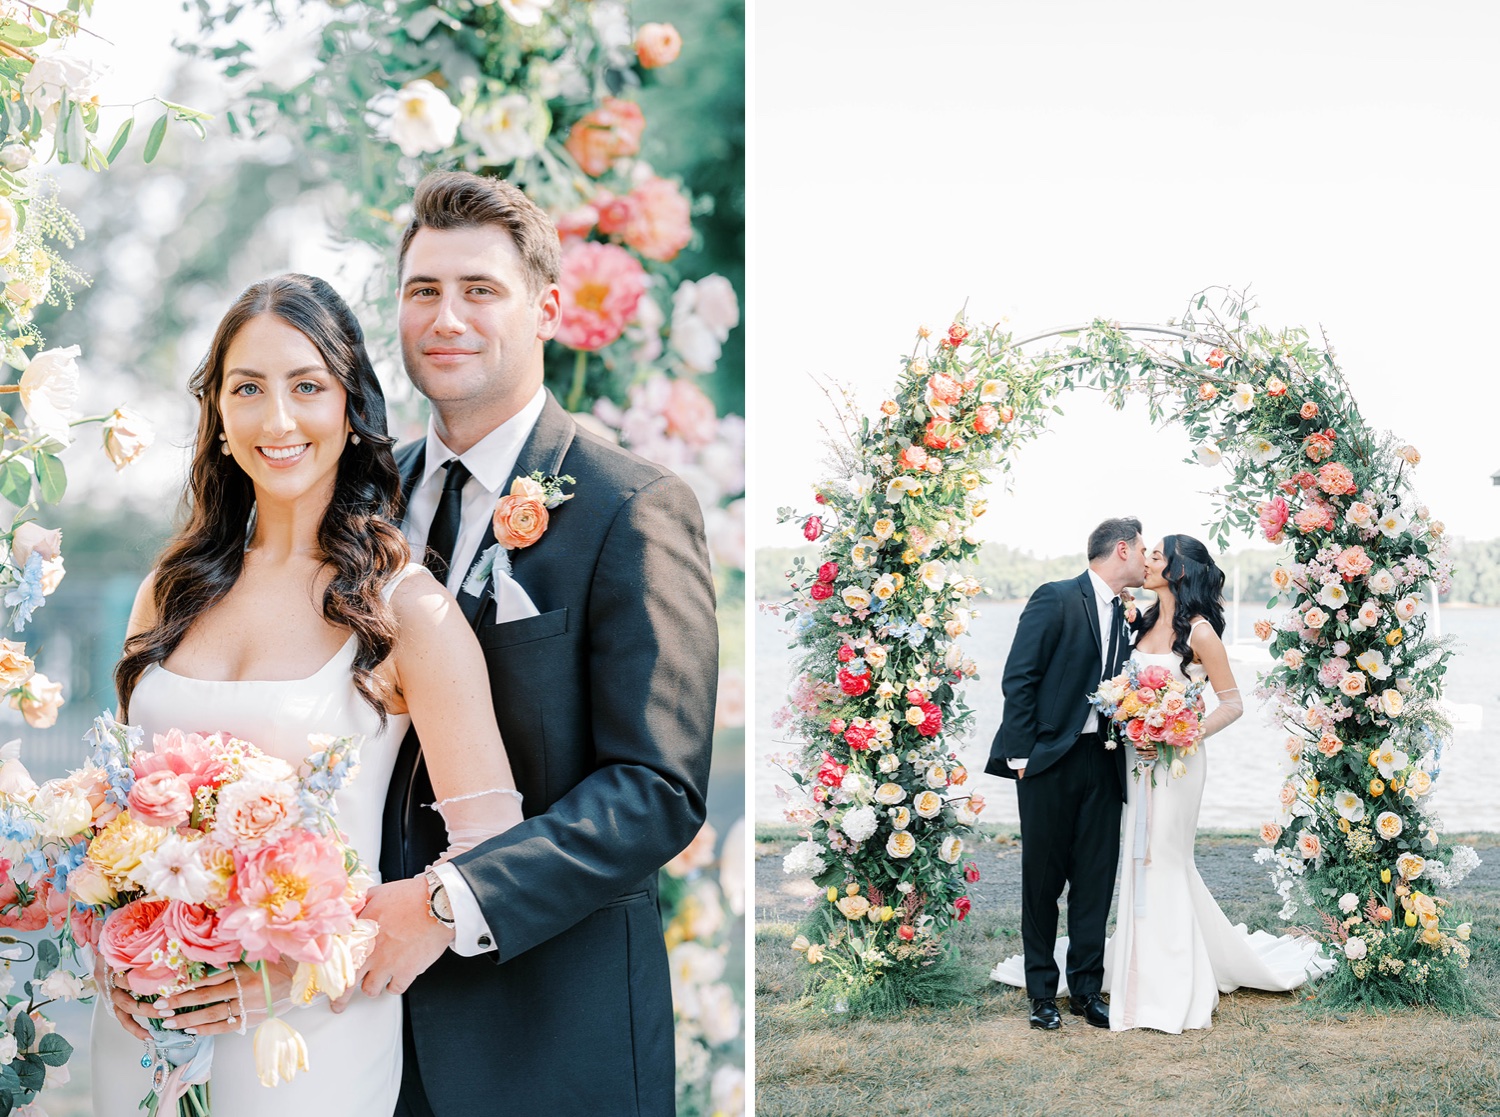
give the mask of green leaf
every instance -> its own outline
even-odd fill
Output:
[[[29,1091],[41,1091],[45,1080],[45,1066],[40,1058],[33,1054],[28,1054],[13,1064],[16,1068],[22,1087]],[[22,1046],[29,1046],[34,1040],[35,1030],[32,1024],[31,1037]],[[17,1023],[24,1019],[30,1024],[30,1017],[23,1013],[17,1017]],[[18,1026],[16,1035],[19,1043],[20,1030]]]
[[[38,453],[35,457],[35,465],[42,501],[49,504],[56,504],[61,500],[66,490],[67,482],[65,468],[60,459],[54,455],[46,453]]]
[[[14,505],[23,506],[30,501],[32,481],[31,475],[21,460],[11,459],[0,472],[0,496]]]
[[[64,1065],[73,1053],[73,1047],[61,1034],[52,1033],[42,1037],[38,1045],[37,1054],[41,1061],[47,1065],[56,1067]]]
[[[124,121],[116,133],[112,141],[107,154],[107,161],[112,164],[121,153],[126,145],[132,132],[135,119],[133,115]]]
[[[35,1023],[28,1014],[22,1012],[17,1015],[13,1022],[13,1033],[19,1047],[23,1050],[32,1046],[35,1041]],[[17,1071],[21,1074],[23,1085],[25,1081],[24,1071],[21,1067],[17,1067]]]
[[[77,103],[73,102],[69,105],[64,132],[63,146],[69,162],[75,163],[82,162],[85,158],[88,133]]]
[[[37,957],[34,969],[33,980],[40,981],[44,979],[58,967],[60,960],[60,954],[56,943],[49,939],[44,939],[37,946]]]
[[[143,161],[148,164],[153,161],[160,149],[166,133],[170,114],[164,113],[154,124],[148,136],[143,153]]]

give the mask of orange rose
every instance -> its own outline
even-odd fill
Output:
[[[548,527],[549,514],[544,502],[533,497],[512,494],[501,498],[497,503],[493,519],[493,527],[496,540],[506,549],[524,548],[536,543]]]
[[[1319,407],[1314,401],[1307,401],[1302,404],[1300,411],[1301,418],[1305,420],[1310,420],[1316,417],[1319,412]]]
[[[641,26],[637,33],[634,44],[638,59],[643,68],[652,69],[669,64],[678,57],[682,44],[680,33],[671,24],[648,23]]]
[[[1282,827],[1274,822],[1266,822],[1262,824],[1260,835],[1262,840],[1268,844],[1274,845],[1279,839],[1282,833]]]

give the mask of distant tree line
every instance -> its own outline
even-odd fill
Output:
[[[1044,559],[1000,543],[989,543],[982,549],[977,565],[977,576],[991,591],[991,600],[1018,600],[1026,598],[1039,584],[1076,575],[1086,566],[1084,553]],[[1500,541],[1455,541],[1451,553],[1454,565],[1451,591],[1442,598],[1443,603],[1461,603],[1500,607]],[[1266,602],[1272,594],[1271,570],[1288,556],[1283,549],[1252,548],[1227,552],[1216,559],[1226,575],[1225,598],[1233,599],[1236,566],[1239,572],[1241,601],[1248,604]],[[819,549],[810,546],[793,548],[765,548],[757,550],[755,558],[757,598],[768,602],[789,596],[785,574],[792,569],[793,560],[800,556],[806,563],[814,563]]]

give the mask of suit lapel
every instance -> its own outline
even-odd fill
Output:
[[[500,494],[508,494],[513,480],[539,472],[547,476],[557,474],[572,443],[576,427],[572,418],[555,400],[549,391],[542,411],[519,455],[513,472]],[[457,602],[472,627],[477,627],[487,601],[492,599],[492,583],[487,581],[485,590],[477,596],[460,591]],[[510,553],[512,577],[531,595],[521,571],[529,565],[527,557],[540,543],[532,547],[515,550]],[[484,532],[465,569],[467,575],[479,561],[485,551],[496,542],[492,532]]]
[[[1089,573],[1085,572],[1077,581],[1082,597],[1082,603],[1093,638],[1095,647],[1102,649],[1104,644],[1105,634],[1101,632],[1098,611],[1095,601],[1095,593]]]
[[[400,477],[400,520],[404,523],[410,498],[425,466],[425,445],[426,441],[425,437],[399,449],[396,453],[396,461]]]

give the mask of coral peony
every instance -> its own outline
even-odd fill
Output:
[[[586,174],[596,178],[605,173],[616,159],[637,154],[645,122],[640,107],[634,103],[607,96],[600,105],[575,123],[564,146]]]
[[[303,962],[323,962],[329,958],[332,935],[348,933],[354,925],[354,911],[346,895],[348,881],[342,852],[337,844],[325,836],[308,831],[294,829],[273,843],[264,845],[239,862],[221,918],[221,932],[242,942],[248,960],[275,960],[280,956]]]
[[[639,262],[627,251],[617,245],[581,241],[570,244],[563,252],[560,277],[562,320],[556,336],[558,341],[569,348],[588,351],[597,350],[617,340],[631,320],[647,287],[648,279]]]

